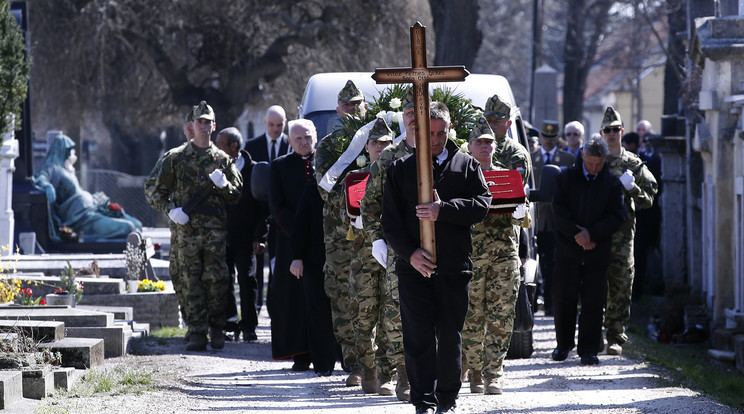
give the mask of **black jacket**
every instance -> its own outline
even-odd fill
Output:
[[[241,173],[244,184],[238,204],[226,205],[227,219],[227,239],[228,245],[251,244],[255,241],[266,241],[267,225],[266,220],[268,213],[266,204],[258,201],[252,196],[250,186],[252,169],[255,164],[250,155],[246,151],[240,150],[245,162]]]
[[[265,133],[248,140],[244,143],[244,150],[250,153],[254,161],[259,162],[266,161],[264,162],[269,162],[269,149],[267,145],[267,138]],[[286,135],[284,133],[278,138],[279,144],[277,151],[277,158],[288,153],[289,149],[288,141]]]
[[[278,226],[278,230],[286,237],[290,237],[297,206],[306,183],[314,181],[313,154],[306,161],[296,153],[292,152],[276,159],[270,165],[270,181],[269,204],[271,214]]]
[[[580,157],[574,166],[561,172],[557,178],[557,185],[552,204],[554,216],[556,240],[555,260],[563,260],[580,263],[609,263],[612,234],[619,229],[626,217],[623,199],[623,189],[619,179],[610,173],[606,164],[593,181],[588,181],[583,172],[583,162]],[[591,239],[597,246],[591,250],[585,250],[577,244],[574,238],[579,231],[577,225],[587,228]]]
[[[292,251],[292,259],[302,259],[305,267],[313,266],[317,269],[322,272],[322,268],[325,262],[325,249],[323,223],[323,210],[324,202],[320,195],[318,187],[314,179],[311,183],[307,183],[304,189],[298,205],[293,224],[291,241]]]
[[[438,218],[435,225],[435,234],[437,242],[437,273],[446,274],[472,273],[472,262],[470,258],[472,250],[472,226],[486,217],[491,200],[491,196],[477,160],[459,150],[455,142],[447,141],[448,157],[440,167],[434,169],[434,187],[442,201]],[[382,224],[385,238],[399,256],[395,269],[400,272],[417,272],[409,263],[410,256],[420,247],[419,221],[415,212],[415,207],[418,203],[416,156],[413,154],[395,161],[389,170],[383,197]]]

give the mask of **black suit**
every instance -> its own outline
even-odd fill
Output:
[[[244,184],[239,203],[226,206],[227,218],[227,244],[226,261],[232,277],[236,271],[240,290],[241,316],[240,329],[245,333],[254,332],[258,323],[256,306],[257,286],[255,258],[253,254],[253,241],[265,242],[267,230],[266,219],[268,215],[267,206],[253,198],[250,186],[252,169],[255,163],[247,151],[240,151],[245,162],[241,172]],[[231,295],[228,305],[230,316],[236,314],[236,307],[232,289],[229,290]]]
[[[270,211],[277,225],[276,250],[277,254],[269,291],[267,304],[271,317],[272,354],[274,359],[288,359],[298,355],[309,353],[303,283],[289,272],[289,267],[292,260],[291,243],[294,219],[301,196],[306,184],[314,181],[313,156],[309,157],[305,160],[294,152],[278,158],[271,163],[269,201]]]
[[[589,181],[583,172],[583,162],[580,157],[574,166],[561,172],[557,179],[557,185],[552,204],[554,216],[556,242],[553,291],[554,313],[557,347],[566,352],[574,347],[577,306],[580,298],[581,304],[577,352],[580,356],[597,354],[600,345],[603,314],[607,292],[607,269],[609,265],[612,234],[619,229],[626,217],[623,199],[623,189],[617,177],[611,174],[606,164],[593,180]],[[586,227],[595,246],[592,250],[584,250],[574,239],[579,230],[577,226]]]
[[[650,157],[642,151],[639,155],[658,183],[658,190],[651,207],[647,209],[636,209],[636,231],[634,241],[634,251],[635,273],[632,292],[632,299],[635,301],[639,300],[644,290],[646,279],[648,256],[651,251],[658,248],[660,239],[660,224],[662,219],[661,210],[659,202],[662,189],[662,180],[661,182],[662,171],[661,158],[655,151]]]
[[[459,151],[454,142],[447,140],[448,155],[442,166],[434,168],[434,187],[442,201],[435,229],[437,244],[437,270],[429,279],[423,276],[410,265],[409,258],[420,246],[419,223],[415,210],[417,201],[416,154],[398,160],[390,167],[383,196],[382,224],[385,238],[399,256],[396,265],[401,312],[405,361],[411,388],[410,401],[418,408],[439,406],[444,407],[454,403],[461,385],[461,333],[468,306],[469,281],[472,274],[472,225],[484,219],[491,201],[491,196],[478,163],[475,159]]]
[[[265,133],[247,140],[244,145],[244,149],[249,153],[255,162],[269,162],[270,160],[266,134]],[[264,266],[264,254],[256,256],[257,280],[257,290],[256,305],[259,309],[263,304],[264,276],[263,272]],[[274,259],[275,253],[276,234],[272,220],[269,217],[269,232],[267,237],[268,255],[270,261]],[[287,136],[283,133],[279,138],[277,157],[285,155],[290,151]],[[269,270],[269,282],[271,279],[271,267]]]

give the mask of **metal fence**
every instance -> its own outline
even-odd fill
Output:
[[[150,207],[145,198],[144,191],[144,186],[147,176],[134,176],[117,171],[100,169],[89,169],[87,173],[87,182],[85,189],[91,193],[102,192],[108,196],[111,202],[120,204],[124,209],[126,213],[135,217],[141,221],[144,227],[168,227],[166,217],[158,211]]]

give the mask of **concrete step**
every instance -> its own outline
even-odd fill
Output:
[[[70,327],[113,326],[114,315],[109,313],[99,312],[61,306],[4,306],[0,308],[0,319],[11,320],[34,320],[57,321],[64,322],[65,327]]]
[[[14,320],[0,320],[0,333],[22,333],[27,337],[31,337],[34,341],[43,342],[48,342],[63,339],[65,335],[63,322],[55,321],[31,320]]]
[[[23,391],[23,397],[31,399],[41,399],[50,396],[54,389],[54,375],[51,366],[46,366],[22,371]]]
[[[62,366],[83,369],[102,365],[104,361],[104,341],[101,339],[77,338],[67,338],[49,343],[40,343],[39,348],[48,348],[53,352],[59,352],[62,356]]]
[[[180,322],[180,315],[178,302],[174,292],[166,292],[157,293],[149,292],[130,293],[119,295],[85,295],[80,303],[81,305],[92,306],[116,306],[131,307],[133,310],[133,319],[137,321],[148,323],[154,328],[158,328],[166,326],[179,326]]]
[[[109,327],[70,327],[65,330],[68,338],[96,338],[104,340],[104,358],[118,357],[126,355],[128,344],[132,336],[132,331],[129,325],[117,325]]]
[[[48,275],[59,275],[62,270],[66,268],[68,260],[75,270],[87,267],[96,259],[101,274],[110,276],[112,278],[124,279],[126,275],[126,259],[123,246],[122,253],[112,254],[70,253],[58,253],[9,256],[8,260],[12,260],[15,268],[20,273],[42,273]],[[158,279],[170,279],[168,265],[168,260],[152,259],[150,261]]]
[[[14,403],[21,400],[23,396],[22,376],[21,371],[0,371],[0,410],[8,409]]]
[[[81,305],[79,304],[75,307],[78,309],[109,313],[113,314],[115,320],[133,319],[133,308],[129,306],[116,306],[94,305]]]
[[[61,389],[67,391],[71,390],[72,386],[76,380],[80,378],[84,370],[78,370],[72,367],[57,367],[52,370],[54,377],[54,385],[55,389]]]
[[[123,280],[118,278],[109,278],[108,276],[94,277],[85,277],[79,276],[75,279],[82,283],[85,295],[110,294],[116,294],[125,293],[125,284]],[[32,288],[34,297],[43,297],[48,294],[53,293],[60,285],[60,278],[57,276],[44,276],[23,274],[19,274],[15,277],[22,280],[22,288]]]

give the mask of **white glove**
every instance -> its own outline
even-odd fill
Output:
[[[385,268],[387,268],[387,257],[388,251],[386,242],[382,239],[377,240],[373,241],[372,246],[372,254],[375,259]]]
[[[525,204],[522,204],[518,205],[513,213],[513,218],[518,219],[523,219],[525,216],[527,212],[527,207]]]
[[[177,224],[182,225],[186,225],[189,221],[189,216],[185,213],[181,207],[177,207],[170,210],[168,215],[171,220]]]
[[[352,220],[352,224],[355,228],[359,229],[363,229],[363,226],[361,216],[357,216]]]
[[[633,189],[635,181],[632,171],[631,172],[628,168],[619,178],[620,181],[624,188],[629,191]]]
[[[217,169],[211,173],[210,172],[209,177],[215,185],[219,188],[223,188],[227,186],[228,182],[225,175],[221,170]]]

